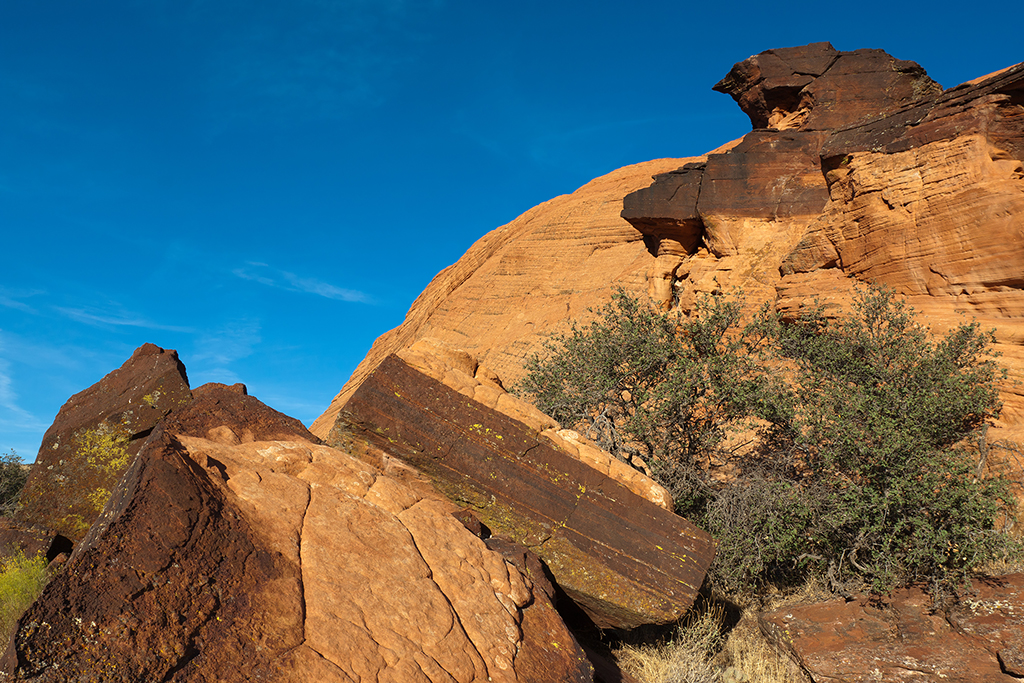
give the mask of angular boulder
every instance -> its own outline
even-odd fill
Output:
[[[346,404],[327,442],[339,448],[360,453],[371,461],[386,454],[400,457],[428,475],[436,487],[454,502],[472,510],[487,527],[536,553],[546,562],[559,586],[602,627],[631,628],[648,623],[666,623],[679,619],[692,604],[716,551],[712,539],[687,521],[633,493],[617,481],[556,448],[525,425],[463,395],[415,369],[396,356],[389,357],[366,379]]]
[[[299,423],[226,386],[197,388],[195,402],[176,412],[150,435],[98,523],[23,618],[3,661],[3,671],[18,680],[41,681],[97,680],[110,681],[359,681],[591,681],[592,669],[543,590],[535,590],[532,579],[485,545],[452,516],[453,507],[402,466],[388,467],[390,473],[304,437]],[[289,440],[253,441],[263,431]]]
[[[100,513],[112,490],[152,430],[170,411],[187,403],[191,398],[187,375],[175,352],[147,343],[137,349],[124,364],[87,389],[71,397],[63,406],[45,434],[32,471],[20,498],[21,507],[16,519],[53,530],[75,541],[81,539]]]
[[[926,593],[920,588],[901,589],[881,600],[862,596],[851,601],[837,600],[821,604],[790,607],[760,616],[761,630],[778,646],[792,655],[815,681],[840,681],[854,683],[938,680],[954,683],[992,683],[1018,681],[1024,676],[1024,660],[1021,645],[1024,641],[1024,573],[976,580],[974,590],[945,613],[935,609]]]
[[[842,127],[941,93],[941,86],[928,77],[923,68],[915,62],[899,60],[878,49],[862,49],[848,52],[838,51],[829,43],[821,42],[798,47],[768,50],[736,64],[725,78],[714,86],[714,90],[730,95],[748,116],[754,129],[785,128],[826,131]]]

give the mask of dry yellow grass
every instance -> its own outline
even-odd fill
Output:
[[[650,643],[642,643],[643,634],[634,634],[632,639],[640,642],[623,642],[613,652],[622,670],[637,678],[642,683],[715,683],[720,680],[717,668],[711,663],[721,644],[723,612],[721,605],[694,610],[694,614],[674,629],[668,636]]]
[[[741,620],[729,634],[722,650],[715,659],[722,673],[719,679],[722,683],[806,683],[810,680],[790,658],[768,643],[758,628],[756,616],[753,612],[746,612]]]
[[[666,636],[652,638],[639,632],[613,650],[621,669],[643,683],[807,683],[811,679],[784,653],[779,651],[765,639],[757,625],[758,610],[769,611],[787,605],[820,601],[831,597],[820,583],[812,580],[795,591],[783,594],[747,596],[739,621],[726,633],[726,610],[723,602],[712,602],[697,606],[689,617]]]

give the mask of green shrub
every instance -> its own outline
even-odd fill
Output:
[[[789,325],[765,308],[748,325],[740,327],[740,304],[726,296],[712,296],[699,301],[690,317],[655,311],[620,291],[595,321],[547,344],[545,357],[531,357],[519,391],[565,425],[575,427],[615,454],[648,456],[656,477],[675,495],[678,511],[709,530],[721,543],[712,576],[726,589],[741,590],[767,582],[800,582],[810,571],[824,575],[839,590],[849,582],[868,582],[878,591],[921,580],[943,590],[962,584],[971,570],[1010,548],[1010,538],[996,530],[996,521],[1010,499],[1004,480],[977,478],[973,454],[966,447],[1000,411],[996,382],[1003,374],[987,355],[993,335],[964,323],[936,342],[890,289],[870,287],[857,293],[851,314],[831,320],[818,307]],[[741,460],[721,449],[729,429],[752,430],[756,443]],[[713,483],[706,467],[731,459],[739,473],[728,485]]]
[[[779,355],[793,363],[798,406],[793,429],[795,455],[806,469],[807,479],[830,488],[834,506],[843,512],[810,533],[820,563],[828,565],[833,573],[849,570],[881,589],[924,579],[947,587],[963,581],[971,569],[991,557],[1007,540],[995,531],[995,519],[1010,497],[1004,480],[979,480],[975,475],[974,458],[964,445],[975,440],[981,428],[1000,413],[997,380],[1005,375],[987,355],[993,336],[974,323],[963,323],[935,342],[911,311],[889,288],[871,287],[857,293],[851,315],[827,320],[818,308],[791,325],[778,325],[774,335]]]
[[[18,620],[24,612],[39,596],[47,582],[46,561],[44,556],[38,555],[33,558],[28,558],[19,553],[0,563],[0,642],[8,642]]]
[[[639,455],[686,467],[720,448],[728,430],[746,424],[751,417],[762,417],[772,425],[789,419],[789,408],[780,392],[755,362],[755,358],[739,330],[740,304],[724,296],[711,296],[702,301],[698,311],[690,317],[657,311],[621,291],[614,295],[612,303],[597,311],[598,319],[584,327],[573,326],[571,334],[555,337],[545,345],[545,357],[537,354],[528,359],[526,376],[515,391],[532,399],[538,407],[566,426],[574,426],[609,452],[621,456]]]
[[[29,476],[29,470],[24,464],[20,456],[12,450],[10,452],[0,454],[0,515],[8,515],[16,508],[18,497]]]

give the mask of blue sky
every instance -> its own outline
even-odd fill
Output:
[[[0,447],[32,460],[47,427],[66,398],[97,381],[146,341],[178,350],[193,384],[245,381],[254,396],[308,424],[325,408],[377,336],[400,323],[417,293],[483,234],[537,204],[618,167],[648,159],[699,154],[749,131],[749,122],[728,97],[709,90],[736,62],[762,50],[827,40],[841,50],[879,46],[899,58],[916,60],[945,88],[1023,60],[1018,32],[1024,21],[1024,4],[1003,2],[1001,9],[965,15],[963,4],[932,3],[917,10],[898,3],[823,4],[817,3],[553,2],[501,3],[435,0],[245,0],[106,0],[0,2],[0,229],[4,256],[0,274]]]

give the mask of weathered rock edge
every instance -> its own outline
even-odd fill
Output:
[[[815,604],[790,606],[760,616],[759,623],[764,634],[805,669],[815,681],[843,681],[849,683],[866,683],[882,680],[894,683],[939,680],[949,683],[1010,683],[1024,679],[1024,573],[974,579],[974,589],[946,612],[936,610],[926,591],[920,587],[903,588],[886,597],[859,596],[849,601],[841,599]]]

